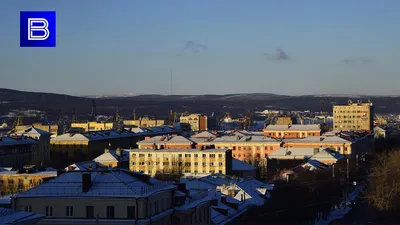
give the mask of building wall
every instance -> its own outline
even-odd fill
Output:
[[[180,122],[182,123],[186,123],[190,124],[192,132],[193,131],[203,131],[207,130],[207,116],[199,114],[190,114],[192,115],[185,116],[181,116],[180,118]]]
[[[273,138],[304,138],[310,136],[321,136],[321,130],[309,131],[287,131],[275,130],[277,131],[271,130],[265,130],[264,132],[264,136],[270,137]]]
[[[0,190],[4,193],[14,193],[28,190],[39,185],[43,183],[43,179],[48,178],[55,177],[56,175],[57,174],[41,173],[36,173],[31,174],[0,174]]]
[[[292,143],[289,141],[285,143],[284,142],[283,147],[296,148],[329,148],[334,149],[340,153],[341,154],[352,154],[352,143],[341,144],[335,143],[320,143],[314,142],[316,143],[311,142],[307,143],[300,143],[292,142]]]
[[[129,169],[132,171],[139,171],[154,176],[157,171],[169,170],[173,168],[177,170],[182,170],[183,173],[190,173],[194,174],[201,173],[213,173],[230,174],[232,169],[232,158],[230,149],[225,152],[204,152],[200,151],[194,152],[188,152],[184,151],[180,152],[159,152],[152,150],[146,151],[130,152],[130,164]]]
[[[173,217],[173,224],[180,224],[203,225],[207,225],[211,224],[210,216],[211,214],[210,210],[211,208],[211,203],[209,202],[202,202],[204,203],[200,204],[195,208],[190,209],[186,211],[176,211]]]
[[[95,131],[108,130],[114,129],[115,126],[113,122],[89,122],[85,123],[71,123],[71,128],[81,128],[85,130],[85,132],[91,131]]]
[[[156,144],[156,149],[191,149],[195,148],[195,144],[167,144],[161,143],[163,144]],[[152,149],[154,148],[154,144],[152,143],[147,143],[143,144],[139,144],[138,147],[140,149]]]
[[[277,121],[276,122],[277,125],[287,125],[291,124],[289,125],[293,124],[293,119],[291,117],[287,116],[283,117],[278,117]]]
[[[129,126],[133,126],[146,128],[149,127],[160,126],[165,125],[165,121],[163,120],[154,120],[144,117],[146,118],[141,118],[138,120],[124,120],[123,123],[124,125]]]
[[[80,197],[82,198],[43,197],[39,198],[16,198],[13,204],[13,208],[17,210],[24,210],[26,206],[30,206],[32,208],[32,212],[46,215],[46,206],[52,206],[52,216],[46,218],[57,218],[86,219],[86,206],[94,206],[94,216],[98,215],[99,219],[107,219],[107,206],[114,206],[114,211],[115,219],[128,219],[128,215],[127,206],[135,206],[135,216],[139,219],[144,219],[158,214],[172,207],[172,190],[160,190],[159,193],[152,195],[147,198],[122,198],[112,197],[112,193],[108,198],[97,197],[93,198]],[[66,206],[73,206],[73,215],[69,217],[66,213]],[[169,219],[171,215],[166,215],[155,221],[154,222],[161,220]],[[111,193],[119,190],[110,190]]]
[[[60,133],[61,129],[59,131],[59,129],[58,125],[49,125],[38,123],[34,123],[31,125],[24,125],[16,126],[16,131],[22,131],[27,129],[32,126],[35,128],[51,133],[51,137],[55,137]]]
[[[348,105],[334,105],[333,110],[334,121],[333,128],[335,130],[373,130],[373,115],[374,117],[373,107],[372,103],[352,103]]]
[[[0,146],[0,166],[5,167],[19,168],[23,166],[27,163],[33,162],[32,161],[32,159],[33,153],[37,151],[38,144],[18,144],[20,145],[4,146]]]
[[[278,142],[265,143],[261,142],[249,142],[245,143],[215,143],[214,145],[216,149],[232,149],[232,157],[242,161],[247,161],[251,159],[254,159],[254,157],[258,160],[265,159],[266,155],[267,155],[279,149],[281,144]]]

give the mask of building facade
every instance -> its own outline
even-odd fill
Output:
[[[288,125],[297,124],[297,119],[295,117],[287,116],[279,116],[281,117],[277,117],[276,124],[279,125]]]
[[[52,134],[52,133],[42,130],[39,129],[32,126],[24,130],[18,130],[13,133],[14,134],[20,136],[26,136],[34,139],[38,141],[38,143],[37,147],[33,153],[32,151],[32,161],[28,163],[33,164],[39,166],[40,164],[44,162],[45,163],[49,162],[50,158],[50,138]]]
[[[349,101],[348,105],[333,105],[333,112],[334,120],[333,129],[336,130],[369,130],[369,131],[373,130],[374,123],[373,119],[374,115],[373,103],[370,102],[364,103],[360,101],[354,103],[351,101]]]
[[[15,131],[18,132],[20,132],[28,129],[32,127],[45,131],[51,133],[51,138],[55,137],[61,133],[61,129],[59,129],[59,126],[55,124],[46,124],[38,123],[34,123],[30,125],[20,125],[15,127]]]
[[[208,129],[207,120],[207,116],[200,114],[190,114],[192,115],[185,116],[181,116],[180,118],[180,122],[190,124],[192,132],[193,131],[204,131]]]
[[[147,128],[148,127],[162,126],[165,125],[165,121],[163,120],[155,120],[151,119],[148,117],[142,117],[137,120],[124,120],[123,123],[124,126],[131,126]]]
[[[316,124],[303,125],[299,124],[295,124],[291,125],[290,124],[288,125],[268,125],[264,130],[264,136],[275,138],[304,138],[310,136],[321,136],[322,133],[320,125]]]
[[[89,122],[85,123],[71,123],[71,128],[77,128],[82,129],[86,132],[92,131],[96,131],[111,130],[115,128],[115,123],[113,122]]]
[[[158,172],[163,172],[167,173],[172,172],[196,174],[211,174],[216,173],[227,174],[231,174],[232,170],[232,151],[227,149],[226,150],[220,149],[208,149],[204,150],[192,149],[164,149],[160,150],[144,149],[130,149],[128,150],[130,157],[130,165],[129,167],[131,171],[137,171],[154,176]]]
[[[26,136],[22,136],[13,135],[7,136],[0,137],[0,167],[6,167],[19,168],[23,166],[28,163],[32,162],[33,155],[37,150],[38,145],[38,141]]]

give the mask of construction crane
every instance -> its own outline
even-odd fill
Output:
[[[387,122],[381,115],[377,114],[375,114],[376,120],[374,121],[376,125],[386,125],[387,123]]]
[[[172,109],[170,109],[168,117],[168,125],[173,126],[174,124],[174,113]]]
[[[96,121],[97,112],[96,111],[96,106],[94,98],[92,101],[92,110],[91,115],[89,121]]]
[[[136,111],[136,107],[133,111],[133,120],[136,120],[137,118]]]
[[[16,131],[17,126],[19,126],[23,125],[23,117],[21,113],[18,113],[17,117],[13,124],[11,128],[13,128],[7,133],[14,133],[12,132]]]
[[[297,115],[298,120],[300,120],[300,124],[303,124],[304,123],[304,119],[302,117],[299,112],[296,113]]]
[[[251,127],[251,123],[253,119],[253,116],[251,111],[249,110],[248,110],[245,115],[244,120],[244,129],[250,129]]]

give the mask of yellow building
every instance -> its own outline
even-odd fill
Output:
[[[133,126],[146,128],[149,127],[160,126],[165,125],[165,121],[163,120],[153,120],[147,117],[142,117],[137,120],[124,120],[123,123],[124,126]]]
[[[365,103],[358,101],[355,103],[349,100],[348,105],[337,105],[333,106],[333,110],[334,122],[333,129],[336,130],[369,130],[369,131],[373,130],[373,114],[374,116],[373,108],[373,104],[370,102]]]
[[[296,124],[296,119],[289,116],[281,116],[283,117],[278,117],[276,123],[278,125],[289,125]]]
[[[94,131],[110,130],[114,129],[115,125],[113,122],[88,122],[86,123],[71,123],[71,128],[79,128],[84,129],[85,132]]]
[[[130,162],[129,165],[130,170],[135,171],[139,171],[154,176],[157,172],[166,173],[172,172],[196,174],[210,174],[217,173],[230,175],[232,172],[232,151],[227,149],[208,149],[204,150],[192,149],[164,149],[160,150],[140,149],[128,149]]]
[[[200,114],[190,114],[192,115],[185,116],[181,116],[180,119],[180,123],[183,123],[190,124],[192,132],[193,131],[205,131],[208,129],[207,126],[207,116]]]
[[[47,163],[50,159],[50,138],[52,134],[49,132],[36,128],[32,126],[24,130],[18,130],[13,133],[14,134],[20,136],[25,136],[29,137],[38,141],[38,144],[34,152],[32,152],[32,161],[28,163],[31,163],[36,165],[40,165],[43,161]]]
[[[46,180],[57,176],[57,171],[54,169],[45,168],[41,170],[37,170],[35,166],[25,166],[19,170],[11,171],[5,170],[0,172],[0,189],[2,193],[13,194],[19,192],[28,190],[37,186],[41,184]]]

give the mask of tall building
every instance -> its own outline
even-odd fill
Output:
[[[337,105],[333,106],[333,111],[334,121],[333,130],[373,130],[373,115],[374,117],[373,103],[369,102],[365,103],[361,102],[362,101],[353,102],[349,100],[348,105]]]
[[[182,123],[186,123],[190,124],[192,132],[193,131],[204,131],[208,129],[207,124],[207,116],[200,114],[190,114],[192,115],[185,116],[181,116],[180,118],[180,122]]]

